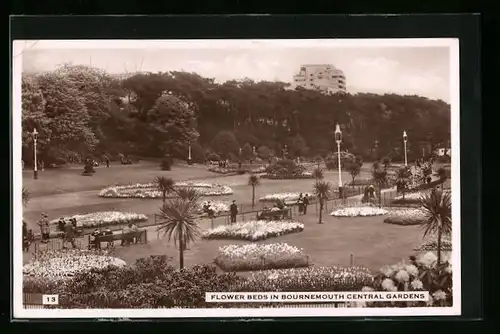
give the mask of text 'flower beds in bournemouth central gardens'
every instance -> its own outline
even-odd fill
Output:
[[[219,248],[219,254],[214,262],[225,271],[245,271],[271,269],[305,267],[309,265],[308,257],[303,250],[285,243],[273,243],[271,244],[260,244],[230,245],[224,246]]]
[[[132,213],[128,212],[106,211],[101,212],[96,212],[84,214],[80,214],[69,216],[62,217],[67,222],[71,219],[76,219],[78,227],[88,228],[105,226],[112,225],[125,224],[145,221],[148,219],[146,215],[142,214]],[[57,225],[60,219],[55,219],[49,222],[52,225]]]
[[[258,221],[252,221],[236,223],[231,225],[218,226],[216,228],[205,231],[202,235],[202,239],[237,239],[255,241],[262,240],[287,234],[299,232],[303,231],[304,225],[301,223],[294,221],[287,220],[279,221],[270,221],[260,220]]]
[[[163,193],[158,188],[157,184],[153,183],[149,183],[145,184],[139,184],[116,186],[107,187],[99,192],[99,197],[120,198],[163,198]],[[233,190],[229,186],[218,184],[195,182],[179,182],[174,184],[174,189],[185,188],[194,188],[203,196],[220,196],[233,194]],[[167,194],[168,197],[174,197],[176,194]]]
[[[271,291],[275,292],[314,291],[359,291],[364,286],[370,286],[374,283],[372,275],[368,269],[360,267],[333,267],[312,267],[292,269],[284,269],[268,270],[253,272],[248,279],[243,282],[236,290],[238,291],[259,292]]]
[[[60,250],[49,250],[40,252],[27,264],[23,268],[23,274],[29,276],[37,278],[58,279],[62,279],[70,277],[79,272],[88,271],[92,269],[103,269],[111,266],[116,267],[126,266],[126,264],[123,260],[110,256],[104,251],[100,251],[77,249],[64,249]]]

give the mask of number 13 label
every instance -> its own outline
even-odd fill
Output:
[[[42,304],[45,305],[58,305],[58,295],[42,295]]]

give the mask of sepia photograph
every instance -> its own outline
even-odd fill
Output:
[[[13,282],[15,318],[114,318],[390,316],[461,315],[459,75],[459,39],[168,40],[16,40],[13,45]]]

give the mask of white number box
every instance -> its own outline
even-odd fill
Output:
[[[42,304],[45,305],[57,305],[59,304],[58,295],[44,295],[46,294],[42,295]]]

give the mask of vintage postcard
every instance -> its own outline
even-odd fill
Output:
[[[16,40],[13,49],[13,266],[14,318],[119,318],[388,316],[461,315],[460,210],[459,62],[458,39],[334,39],[322,40]]]

